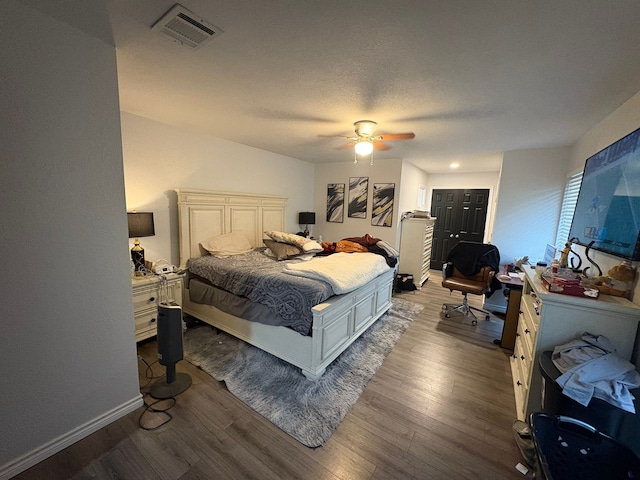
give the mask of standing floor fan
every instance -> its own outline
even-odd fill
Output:
[[[164,399],[175,397],[189,388],[192,382],[190,375],[185,373],[176,373],[176,363],[183,359],[183,332],[182,311],[180,305],[173,303],[160,303],[158,310],[157,335],[158,356],[160,364],[166,366],[166,374],[152,385],[150,389],[150,395],[157,399]]]

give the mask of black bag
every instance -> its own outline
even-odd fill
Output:
[[[395,278],[395,291],[398,293],[402,291],[414,291],[417,289],[414,283],[414,278],[412,274],[408,274],[398,273]]]

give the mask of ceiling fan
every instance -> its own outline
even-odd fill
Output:
[[[359,120],[354,123],[355,131],[355,136],[345,136],[349,141],[345,144],[337,148],[340,149],[345,149],[353,147],[355,152],[354,163],[357,163],[357,156],[371,155],[371,164],[373,164],[373,149],[385,151],[392,147],[382,142],[389,141],[413,139],[416,135],[412,132],[392,134],[386,134],[374,135],[377,126],[376,122],[369,120]]]

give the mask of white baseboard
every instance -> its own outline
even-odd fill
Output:
[[[139,395],[113,409],[74,429],[9,462],[4,465],[0,466],[0,480],[7,480],[36,464],[57,453],[78,441],[95,432],[101,428],[126,415],[143,405],[142,395]]]

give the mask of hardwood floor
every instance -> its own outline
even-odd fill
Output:
[[[493,315],[488,322],[481,318],[475,327],[469,319],[454,314],[448,320],[441,315],[443,302],[456,303],[461,297],[440,287],[440,272],[432,272],[432,277],[420,291],[401,293],[397,297],[425,305],[425,309],[404,334],[332,437],[324,446],[314,449],[303,446],[232,396],[224,386],[184,360],[178,364],[178,371],[188,372],[193,378],[193,386],[177,397],[170,422],[154,431],[141,429],[137,423],[143,408],[119,420],[15,477],[20,480],[45,479],[155,479],[172,480],[203,479],[369,479],[522,479],[514,467],[521,459],[511,429],[515,416],[515,404],[509,366],[509,353],[492,342],[501,335],[503,321]],[[155,360],[156,344],[152,341],[139,346],[139,354],[150,361]],[[151,426],[164,420],[163,414],[146,413],[142,419],[144,425]],[[140,362],[141,386],[146,383],[144,365]],[[153,370],[156,375],[164,373],[163,367],[155,364]],[[480,297],[469,298],[473,304],[480,307]],[[148,404],[154,399],[144,397]]]

